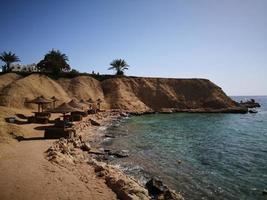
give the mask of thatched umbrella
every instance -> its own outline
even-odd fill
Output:
[[[51,113],[62,113],[63,115],[63,121],[65,121],[65,120],[66,116],[65,118],[66,113],[77,112],[81,112],[83,111],[77,108],[75,108],[66,103],[64,103],[54,109],[50,110]],[[65,123],[64,126],[65,128]]]
[[[66,113],[73,112],[83,112],[83,111],[77,108],[75,108],[71,106],[67,103],[64,103],[54,109],[50,110],[51,113],[61,113],[65,116]]]
[[[84,105],[80,104],[77,100],[72,99],[69,103],[68,101],[68,105],[69,105],[75,108],[82,110],[84,109]]]
[[[32,100],[27,101],[24,103],[30,103],[37,104],[38,106],[38,113],[40,112],[40,108],[42,108],[42,113],[43,111],[43,107],[45,104],[49,104],[53,101],[48,99],[47,99],[42,96],[38,96],[38,97]]]
[[[55,108],[56,104],[56,102],[60,100],[61,99],[56,98],[58,97],[53,96],[52,98],[51,96],[51,99],[53,103],[53,110]]]

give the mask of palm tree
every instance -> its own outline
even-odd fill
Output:
[[[5,66],[3,66],[2,71],[8,71],[12,70],[10,68],[10,64],[14,62],[18,62],[20,61],[19,57],[15,55],[15,54],[10,51],[8,52],[3,52],[0,56],[0,60],[2,60],[5,64]]]
[[[121,59],[116,59],[114,60],[109,64],[113,67],[108,68],[108,70],[116,70],[116,75],[124,75],[124,70],[128,70],[129,65],[127,64],[125,60]]]
[[[57,73],[64,71],[69,71],[70,69],[70,67],[68,63],[67,64],[68,59],[67,55],[63,53],[62,53],[58,50],[51,50],[45,55],[43,60],[42,60],[37,64],[37,68],[41,70],[42,71]]]

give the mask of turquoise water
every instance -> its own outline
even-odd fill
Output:
[[[263,105],[257,114],[191,114],[187,113],[167,114],[148,115],[124,119],[108,128],[108,132],[114,134],[116,138],[105,142],[106,147],[118,149],[126,149],[130,151],[130,157],[123,159],[116,159],[110,162],[120,165],[126,172],[144,182],[151,176],[158,176],[169,186],[179,192],[187,199],[203,199],[252,200],[266,200],[267,196],[262,194],[262,190],[267,188],[267,97],[253,97]],[[232,97],[238,100],[246,97]]]

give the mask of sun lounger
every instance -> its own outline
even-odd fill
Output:
[[[45,130],[44,137],[48,139],[58,139],[63,137],[64,138],[69,138],[74,137],[76,133],[74,129],[72,127],[68,127],[66,128],[62,127],[50,126],[52,127],[47,127]]]

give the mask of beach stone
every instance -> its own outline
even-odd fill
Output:
[[[94,126],[100,126],[100,123],[92,119],[90,119],[91,124]]]
[[[82,144],[79,140],[76,140],[73,142],[73,146],[76,148],[81,148]]]
[[[94,168],[95,170],[95,172],[99,172],[105,170],[104,166],[100,165],[96,165]]]
[[[119,116],[124,117],[128,117],[129,115],[127,113],[123,112],[119,114],[121,115]]]
[[[111,134],[105,134],[105,137],[111,138],[115,138],[115,136]]]
[[[83,142],[81,146],[81,149],[84,151],[90,151],[91,149],[91,147],[89,143],[87,142]]]

